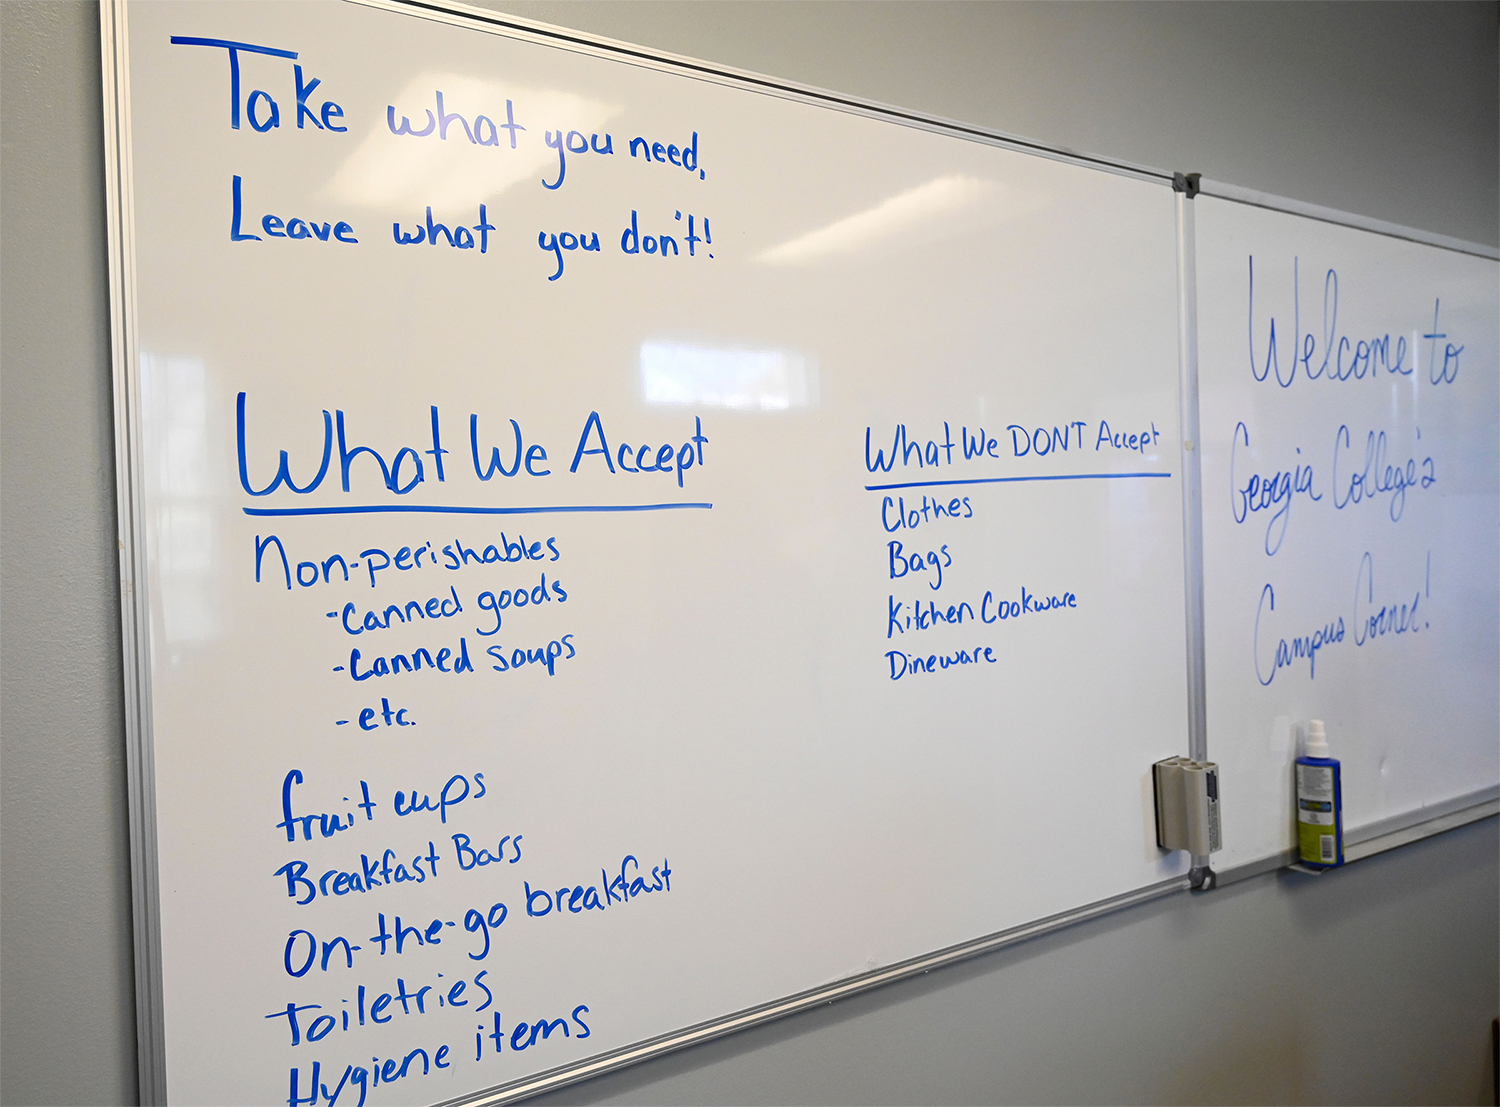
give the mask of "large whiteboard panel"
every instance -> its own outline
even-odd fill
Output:
[[[162,4],[128,9],[137,360],[129,367],[140,434],[134,465],[145,560],[166,1066],[174,1102],[285,1102],[292,1080],[380,1103],[428,1103],[494,1085],[1182,874],[1153,844],[1147,766],[1187,747],[1173,196],[1166,187],[587,52],[363,5]],[[401,813],[447,788],[453,807]]]
[[[1334,756],[1344,761],[1344,815],[1350,830],[1484,790],[1500,781],[1500,653],[1497,649],[1500,512],[1500,394],[1497,390],[1497,265],[1490,260],[1220,199],[1200,197],[1196,203],[1209,744],[1222,773],[1224,846],[1215,867],[1228,868],[1292,849],[1294,729],[1314,717],[1326,720]]]

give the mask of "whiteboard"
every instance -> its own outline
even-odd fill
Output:
[[[1210,750],[1221,768],[1224,849],[1214,861],[1222,870],[1284,853],[1294,847],[1292,776],[1296,731],[1314,717],[1326,720],[1332,754],[1342,760],[1346,833],[1482,792],[1500,783],[1500,599],[1500,486],[1497,264],[1490,259],[1202,195],[1195,202],[1202,461],[1207,709]]]
[[[157,890],[145,913],[169,1099],[197,1103],[305,1100],[419,1104],[466,1095],[1177,877],[1188,861],[1154,847],[1148,765],[1187,748],[1174,200],[1165,183],[1082,167],[611,51],[394,6],[159,3],[129,7],[122,36],[123,466],[142,629],[139,829]]]

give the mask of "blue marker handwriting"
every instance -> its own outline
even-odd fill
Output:
[[[561,582],[555,579],[549,583],[544,572],[538,585],[528,588],[523,586],[512,589],[503,589],[498,592],[486,591],[481,593],[476,601],[479,608],[490,613],[493,618],[493,626],[486,630],[483,626],[476,627],[476,632],[487,638],[498,633],[504,623],[501,612],[509,608],[520,608],[539,605],[545,602],[566,602],[569,597]]]
[[[337,1030],[341,1035],[369,1025],[385,1025],[398,1016],[403,1023],[448,1008],[465,1008],[474,1017],[494,1007],[492,1015],[479,1022],[475,1040],[476,1061],[482,1060],[488,1048],[492,1054],[502,1051],[507,1043],[516,1053],[550,1040],[585,1039],[592,1033],[584,1016],[592,1017],[588,1004],[576,1004],[566,1018],[523,1020],[506,1030],[492,987],[484,980],[490,970],[480,970],[473,978],[445,979],[441,972],[430,985],[399,976],[392,991],[360,985],[353,995],[342,999],[337,1015],[327,1013],[322,1005],[289,1003],[285,1009],[264,1016],[268,1019],[286,1019],[292,1047],[321,1041]],[[288,1107],[314,1107],[322,1101],[333,1107],[349,1084],[359,1090],[358,1106],[364,1104],[368,1089],[382,1082],[390,1083],[410,1075],[428,1075],[428,1050],[419,1047],[398,1058],[373,1057],[369,1069],[347,1063],[341,1080],[331,1092],[322,1077],[321,1061],[311,1062],[312,1085],[306,1097],[300,1094],[298,1068],[292,1069]],[[449,1047],[443,1044],[432,1052],[432,1068],[449,1068]],[[485,1044],[486,1038],[494,1042],[492,1049]]]
[[[234,242],[263,241],[270,239],[305,240],[311,242],[335,242],[353,246],[359,242],[350,223],[342,220],[335,222],[326,219],[320,222],[315,218],[289,217],[285,219],[275,214],[266,214],[261,217],[259,227],[265,237],[243,229],[243,182],[239,174],[231,177],[231,199],[230,240]],[[255,227],[252,216],[250,226]]]
[[[443,981],[410,989],[405,978],[397,978],[395,990],[370,998],[364,985],[358,987],[352,1019],[348,998],[343,999],[338,1017],[328,1014],[305,1016],[303,1012],[322,1011],[321,1005],[289,1003],[287,1009],[264,1016],[269,1019],[287,1018],[293,1044],[321,1041],[336,1029],[348,1032],[366,1024],[389,1024],[398,1013],[404,1020],[447,1008],[467,1008],[474,1016],[495,1006],[494,990],[483,980],[490,970],[480,970],[472,980],[474,991],[469,991],[469,980]],[[352,1107],[362,1107],[371,1088],[450,1067],[449,1046],[443,1043],[431,1051],[419,1046],[398,1057],[373,1056],[369,1067],[347,1063],[337,1084],[330,1091],[319,1060],[311,1061],[307,1094],[301,1092],[301,1066],[290,1068],[288,1107],[335,1107],[347,1087],[358,1088],[358,1100]],[[520,1052],[551,1041],[583,1040],[593,1033],[585,1017],[594,1018],[587,1003],[577,1003],[566,1016],[521,1019],[507,1029],[501,1010],[494,1008],[488,1021],[479,1021],[475,1038],[475,1061],[501,1054],[508,1044],[511,1052]],[[299,1015],[307,1022],[305,1028],[298,1021]]]
[[[392,705],[388,697],[381,697],[380,707],[364,707],[358,712],[357,721],[361,730],[368,731],[379,730],[382,726],[403,728],[418,725],[408,708]],[[336,725],[346,725],[350,720],[336,720]]]
[[[583,915],[591,911],[606,912],[610,907],[626,905],[659,892],[672,892],[671,879],[673,873],[666,859],[651,868],[648,875],[639,860],[633,855],[626,855],[617,867],[601,868],[599,885],[568,882],[559,888],[554,881],[542,882],[534,889],[529,881],[523,883],[527,916],[533,918],[552,916],[560,918],[566,914]]]
[[[1426,490],[1437,482],[1434,458],[1426,455],[1419,464],[1414,455],[1394,465],[1387,463],[1388,440],[1386,431],[1369,431],[1366,436],[1362,459],[1353,449],[1348,425],[1341,425],[1335,435],[1333,455],[1334,508],[1341,510],[1388,493],[1388,515],[1392,522],[1399,522],[1403,515],[1409,489]],[[1418,427],[1416,436],[1419,441],[1422,433]]]
[[[498,132],[507,131],[509,150],[517,149],[517,135],[528,128],[516,122],[514,104],[510,99],[505,100],[504,122],[498,124],[487,114],[475,114],[472,121],[460,112],[448,112],[443,92],[439,90],[434,92],[435,111],[424,106],[420,109],[425,115],[425,124],[421,123],[421,115],[416,126],[407,115],[402,114],[400,124],[396,122],[396,105],[388,105],[386,114],[387,128],[392,135],[419,138],[431,137],[441,141],[448,141],[453,123],[459,124],[452,136],[455,140],[461,137],[473,145],[500,148],[503,144]]]
[[[493,1028],[489,1029],[481,1023],[475,1036],[476,1061],[488,1055],[500,1054],[507,1043],[514,1053],[536,1046],[557,1034],[560,1041],[572,1038],[583,1039],[591,1036],[591,1028],[582,1016],[591,1012],[587,1004],[574,1005],[569,1017],[521,1019],[508,1032],[504,1029],[501,1012],[497,1010],[492,1013]],[[491,1048],[484,1045],[486,1038],[493,1043]]]
[[[701,417],[695,417],[695,433],[678,448],[666,443],[658,447],[643,444],[637,448],[628,442],[620,442],[617,452],[612,456],[602,419],[596,410],[588,415],[568,472],[576,473],[585,456],[601,455],[609,473],[675,473],[679,488],[683,487],[685,473],[696,465],[701,468],[705,464],[704,445],[710,440],[703,434]]]
[[[641,234],[638,211],[632,208],[629,226],[621,232],[620,247],[623,254],[636,256],[683,257],[677,238],[682,233],[683,211],[675,210],[673,233]],[[688,213],[686,217],[686,233],[681,240],[689,258],[696,258],[701,253],[710,260],[715,256],[706,248],[714,245],[709,217]]]
[[[1008,424],[996,435],[981,427],[960,426],[959,441],[953,440],[951,423],[943,421],[941,435],[914,435],[906,423],[896,423],[890,434],[889,445],[874,441],[874,428],[867,425],[864,440],[864,464],[869,473],[889,473],[897,468],[923,470],[957,466],[963,463],[1047,457],[1054,454],[1124,452],[1145,454],[1160,441],[1160,433],[1153,422],[1125,427],[1102,419],[1093,431],[1089,420],[1076,420],[1044,426]]]
[[[279,535],[254,536],[254,576],[256,583],[275,582],[290,590],[320,585],[362,584],[367,580],[371,589],[388,578],[379,575],[393,569],[399,574],[438,568],[449,571],[537,561],[552,562],[562,558],[555,536],[527,541],[523,532],[512,538],[502,530],[494,541],[482,545],[456,538],[436,550],[433,541],[427,540],[390,550],[374,546],[346,556],[342,552],[294,563]],[[394,619],[402,623],[455,616],[463,610],[454,589],[451,598],[432,597],[423,602],[407,601],[394,613],[389,605],[376,616],[373,609],[360,620],[347,604],[343,610],[326,613],[328,618],[340,619],[350,634],[373,630],[372,615],[384,630]]]
[[[1122,430],[1112,429],[1107,421],[1101,421],[1095,444],[1096,452],[1108,446],[1116,450],[1133,451],[1145,454],[1148,446],[1155,446],[1159,440],[1160,434],[1152,421],[1148,429],[1130,430]],[[1064,449],[1068,448],[1064,439]]]
[[[449,1046],[443,1043],[433,1051],[430,1058],[427,1048],[419,1047],[411,1050],[399,1059],[392,1057],[382,1062],[378,1056],[373,1057],[369,1070],[362,1065],[346,1064],[342,1077],[332,1092],[321,1078],[321,1061],[313,1061],[309,1075],[310,1084],[306,1097],[300,1093],[299,1067],[290,1067],[287,1107],[318,1107],[318,1103],[326,1103],[328,1107],[335,1107],[346,1086],[353,1085],[359,1089],[359,1098],[355,1107],[364,1107],[368,1091],[382,1083],[390,1083],[408,1076],[428,1076],[433,1069],[444,1070],[450,1067]],[[419,1058],[421,1062],[420,1073],[413,1063]]]
[[[421,978],[409,984],[406,977],[398,977],[391,992],[359,985],[351,997],[343,999],[338,1016],[327,1014],[308,1016],[305,1012],[325,1010],[322,1005],[289,1003],[285,1008],[266,1015],[267,1019],[285,1019],[291,1047],[320,1041],[335,1031],[347,1033],[368,1025],[385,1025],[397,1017],[404,1021],[448,1008],[468,1008],[474,1016],[496,1006],[494,991],[485,979],[490,970],[484,968],[471,978],[448,979],[438,972],[434,983],[421,985]],[[587,1038],[591,1031],[582,1016],[590,1011],[586,1004],[573,1007],[571,1032],[565,1019],[539,1020],[531,1026],[524,1020],[508,1033],[503,1032],[500,1011],[494,1013],[494,1032],[476,1035],[476,1060],[481,1059],[483,1038],[493,1038],[497,1053],[508,1040],[512,1050],[521,1051],[556,1034],[561,1038]],[[395,1068],[393,1061],[381,1067],[384,1081],[396,1080],[405,1070]],[[479,1031],[486,1031],[486,1023],[479,1023]],[[363,1085],[363,1079],[357,1076],[354,1083]],[[469,916],[480,915],[472,909]]]
[[[585,252],[599,253],[600,247],[597,232],[583,232],[575,233],[567,231],[549,233],[545,231],[540,231],[537,239],[539,249],[554,254],[556,270],[548,277],[548,281],[555,281],[561,278],[564,272],[564,251],[571,252],[581,249]]]
[[[476,847],[468,834],[460,833],[452,835],[456,858],[460,871],[466,872],[471,870],[501,863],[516,864],[522,859],[521,842],[524,835],[504,836],[497,840],[495,851],[488,849],[488,842]],[[466,920],[466,927],[472,931],[475,927]]]
[[[430,205],[425,208],[425,221],[417,222],[409,233],[399,221],[392,223],[394,244],[402,246],[427,244],[436,247],[440,240],[448,247],[463,250],[471,250],[477,247],[480,254],[487,254],[489,245],[489,232],[495,230],[495,226],[487,221],[487,205],[481,202],[478,206],[478,220],[471,228],[455,221],[452,227],[435,219]]]
[[[238,471],[242,489],[252,497],[268,496],[284,487],[299,496],[319,490],[333,465],[336,444],[341,491],[350,494],[355,463],[360,461],[365,478],[378,474],[380,488],[396,496],[406,496],[431,477],[438,483],[446,482],[450,474],[443,458],[451,452],[444,447],[440,412],[435,405],[429,407],[427,439],[418,445],[376,446],[350,443],[349,421],[342,409],[322,410],[322,445],[315,473],[309,463],[303,485],[293,479],[289,449],[276,450],[279,460],[274,477],[258,489],[251,475],[251,449],[246,392],[239,392],[236,402],[236,432]],[[637,445],[627,439],[612,450],[600,412],[592,411],[584,420],[568,473],[576,473],[586,457],[602,456],[603,466],[589,465],[589,470],[616,475],[662,474],[672,478],[681,490],[689,470],[707,465],[705,446],[710,440],[703,432],[702,419],[695,415],[693,433],[680,445]],[[471,453],[475,475],[480,482],[488,482],[498,473],[509,478],[520,473],[523,463],[528,476],[541,479],[552,475],[545,446],[534,443],[523,451],[524,437],[519,422],[509,419],[515,444],[508,466],[499,446],[491,446],[489,459],[481,459],[478,414],[469,415]]]
[[[945,625],[961,625],[976,618],[975,607],[966,601],[940,608],[931,600],[900,601],[890,594],[887,606],[887,639],[909,632],[919,632]],[[1070,591],[1039,596],[1021,585],[1014,600],[998,597],[988,590],[978,604],[978,621],[987,624],[1016,619],[1026,615],[1078,608],[1077,596]]]
[[[309,875],[310,863],[299,859],[291,861],[276,869],[271,875],[283,879],[287,896],[303,907],[320,897],[341,897],[355,892],[364,893],[402,883],[422,883],[437,877],[439,856],[435,844],[429,840],[427,853],[414,855],[408,863],[392,849],[386,849],[373,860],[366,854],[361,854],[359,868],[353,869],[327,868],[314,877]]]
[[[334,1032],[342,1034],[370,1025],[385,1025],[398,1016],[404,1022],[408,1018],[437,1012],[448,1007],[473,1007],[475,1013],[493,1004],[493,992],[483,981],[489,970],[480,970],[474,979],[452,978],[439,973],[433,983],[410,986],[406,977],[399,977],[390,992],[360,984],[332,1015],[322,1004],[288,1002],[285,1007],[264,1016],[268,1020],[284,1019],[289,1045],[293,1047],[319,1042]],[[305,947],[311,957],[316,951],[309,944],[313,937],[306,931],[297,931],[297,950],[288,957],[301,957]],[[312,1016],[305,1012],[324,1012]]]
[[[701,181],[706,177],[706,171],[699,166],[698,150],[699,134],[694,130],[690,138],[680,149],[675,144],[649,140],[640,136],[633,138],[628,145],[631,158],[639,158],[644,164],[670,165],[684,170],[690,175],[696,173]]]
[[[938,672],[969,665],[996,664],[1000,661],[993,654],[993,647],[976,645],[971,648],[961,648],[950,653],[932,654],[925,656],[913,655],[897,650],[887,651],[885,655],[890,667],[890,680],[898,681],[909,675]]]
[[[354,967],[356,953],[365,952],[367,956],[399,956],[411,951],[441,944],[443,927],[454,928],[456,923],[439,918],[414,926],[405,925],[399,915],[394,916],[394,928],[388,928],[385,914],[380,912],[377,921],[378,933],[359,943],[351,943],[347,937],[338,936],[322,941],[311,931],[299,928],[289,932],[283,951],[283,968],[292,978],[302,978],[315,969],[323,973]],[[502,901],[490,906],[486,914],[472,908],[465,914],[465,930],[471,934],[482,931],[482,952],[469,954],[471,960],[483,960],[490,948],[490,932],[504,922],[509,910]],[[278,1012],[266,1018],[282,1017],[286,1012]]]
[[[516,540],[511,540],[505,532],[501,532],[498,543],[488,543],[482,549],[476,544],[467,548],[459,538],[442,547],[442,568],[450,571],[462,569],[470,565],[485,565],[499,563],[514,563],[526,561],[558,561],[561,555],[557,547],[555,537],[527,542],[523,534],[518,534]]]
[[[361,618],[353,601],[346,603],[341,611],[326,613],[327,617],[338,619],[343,630],[350,635],[359,635],[421,620],[451,618],[465,610],[455,588],[450,586],[450,595],[446,597],[433,596],[424,602],[417,600],[390,604],[382,610],[375,608],[367,610]]]
[[[881,509],[881,520],[884,530],[889,534],[901,529],[915,529],[920,526],[943,518],[968,519],[973,517],[973,508],[969,496],[951,498],[945,503],[923,494],[920,506],[908,506],[903,495],[894,499],[890,496],[883,497]]]
[[[621,232],[619,244],[621,253],[628,256],[669,258],[713,258],[714,254],[708,249],[713,243],[710,221],[707,217],[690,212],[685,215],[681,209],[674,210],[672,233],[641,233],[639,212],[632,208],[629,225]],[[554,232],[538,231],[537,244],[539,249],[552,255],[553,272],[546,278],[550,282],[559,280],[565,272],[565,254],[580,250],[586,253],[600,253],[601,247],[597,232],[583,230]]]
[[[867,426],[865,437],[865,463],[869,473],[890,472],[899,459],[902,466],[916,465],[919,469],[954,464],[953,451],[955,446],[949,425],[945,420],[942,440],[911,438],[904,423],[895,425],[888,456],[883,446],[877,447],[872,458],[871,453],[872,428]],[[966,437],[964,455],[966,460],[969,456]]]
[[[1346,423],[1334,433],[1329,468],[1333,507],[1339,511],[1383,497],[1391,522],[1401,521],[1411,492],[1427,490],[1437,483],[1435,459],[1430,455],[1419,458],[1416,453],[1397,463],[1389,462],[1389,436],[1385,430],[1369,430],[1360,450]],[[1244,455],[1253,445],[1245,422],[1238,422],[1231,441],[1229,475],[1232,519],[1242,525],[1258,513],[1266,513],[1264,552],[1273,557],[1282,546],[1288,532],[1292,505],[1299,495],[1312,504],[1324,501],[1315,466],[1310,460],[1305,461],[1300,446],[1288,466],[1252,471]],[[1421,441],[1421,429],[1416,427],[1416,440]]]
[[[313,841],[313,831],[315,826],[321,838],[330,838],[339,832],[351,829],[357,821],[353,812],[355,808],[362,810],[365,821],[372,821],[377,803],[371,800],[368,783],[360,780],[360,801],[353,801],[347,796],[342,797],[343,801],[352,805],[341,813],[294,814],[293,787],[304,784],[304,774],[299,769],[291,769],[284,776],[281,791],[282,820],[274,824],[276,828],[284,830],[288,843],[298,841],[299,832],[303,841]]]
[[[587,136],[576,130],[565,131],[559,127],[555,132],[549,129],[545,131],[544,138],[545,144],[556,152],[558,161],[555,180],[549,184],[544,176],[541,183],[547,190],[558,190],[566,178],[568,154],[585,155],[591,152],[596,155],[608,156],[613,154],[612,136],[606,132],[602,144],[597,133]]]
[[[306,79],[301,64],[295,64],[299,58],[298,51],[228,40],[174,35],[170,38],[171,45],[194,46],[224,49],[227,55],[230,102],[230,128],[238,130],[243,116],[256,133],[266,133],[283,125],[280,105],[270,92],[255,88],[242,98],[241,55],[282,59],[295,63],[279,77],[288,104],[296,103],[296,130],[304,130],[310,123],[312,130],[345,134],[347,127],[338,122],[344,115],[343,107],[330,100],[317,101],[309,99],[322,83],[320,78]]]
[[[1269,686],[1281,670],[1306,661],[1308,679],[1315,679],[1318,656],[1322,650],[1341,644],[1351,636],[1356,649],[1389,637],[1402,641],[1431,627],[1422,602],[1431,598],[1431,553],[1426,556],[1425,573],[1419,585],[1405,588],[1378,604],[1373,555],[1367,551],[1361,556],[1356,572],[1353,601],[1347,624],[1344,615],[1335,615],[1320,623],[1303,627],[1291,636],[1279,636],[1271,628],[1276,608],[1275,590],[1270,582],[1263,586],[1257,606],[1253,645],[1255,674],[1260,685]]]
[[[1422,599],[1431,597],[1431,551],[1426,554],[1424,578],[1421,586],[1391,597],[1390,602],[1377,605],[1374,565],[1371,552],[1364,552],[1356,578],[1353,621],[1355,646],[1362,647],[1390,635],[1401,636],[1417,633],[1430,628],[1430,622],[1420,611]]]
[[[490,668],[497,673],[518,672],[530,666],[542,665],[550,676],[555,676],[558,662],[574,659],[577,651],[573,643],[574,634],[569,633],[549,642],[544,646],[529,648],[515,647],[511,648],[498,644],[486,647],[486,652],[491,660]]]
[[[912,601],[897,600],[894,595],[889,595],[887,610],[887,638],[910,631],[917,633],[945,625],[961,625],[967,621],[976,621],[974,607],[966,601],[941,607],[930,599],[918,598]]]
[[[910,574],[928,574],[928,586],[935,591],[941,588],[944,570],[952,565],[953,559],[945,543],[940,549],[907,553],[901,541],[889,541],[888,546],[889,579],[900,579]]]
[[[407,653],[394,652],[387,656],[376,656],[372,659],[363,658],[360,648],[351,649],[347,672],[354,681],[359,682],[401,673],[434,672],[453,675],[472,674],[474,670],[469,654],[466,638],[461,637],[456,648],[440,647],[434,652],[426,647],[419,647]],[[335,672],[346,671],[343,665],[333,667]]]
[[[1262,623],[1270,624],[1275,608],[1275,594],[1271,583],[1266,583],[1261,591],[1255,619],[1252,648],[1256,677],[1261,686],[1270,686],[1279,671],[1301,661],[1307,661],[1309,679],[1315,679],[1317,656],[1321,649],[1344,642],[1346,633],[1343,616],[1337,616],[1322,624],[1304,629],[1303,634],[1277,638],[1268,628],[1264,640],[1262,636]],[[1268,655],[1264,651],[1263,640],[1267,645],[1275,641]]]
[[[1276,334],[1276,315],[1269,315],[1264,355],[1257,351],[1257,321],[1255,311],[1255,271],[1253,255],[1248,258],[1248,345],[1251,375],[1256,382],[1273,381],[1282,388],[1290,387],[1299,375],[1309,382],[1321,379],[1333,382],[1376,380],[1384,373],[1418,377],[1433,385],[1451,384],[1457,379],[1463,346],[1453,344],[1440,324],[1440,299],[1434,299],[1430,330],[1423,325],[1412,328],[1410,346],[1405,333],[1390,331],[1353,340],[1338,327],[1339,279],[1337,271],[1330,267],[1324,275],[1320,334],[1303,333],[1300,294],[1300,259],[1293,258],[1292,331],[1290,358],[1285,358]],[[1428,362],[1425,373],[1420,365],[1424,351]]]
[[[293,787],[304,784],[304,773],[292,768],[284,777],[281,792],[281,820],[273,825],[285,833],[288,842],[313,841],[315,828],[320,838],[331,838],[340,831],[351,829],[357,821],[372,822],[380,803],[371,799],[368,782],[360,780],[360,801],[351,803],[351,797],[342,797],[351,806],[345,812],[304,814],[294,812]],[[466,774],[452,774],[435,794],[397,789],[389,806],[397,818],[428,813],[436,814],[440,822],[446,824],[450,810],[467,801],[471,803],[482,799],[489,793],[481,772],[475,772],[471,777]],[[363,812],[363,820],[356,819],[354,808]]]
[[[436,814],[442,824],[447,824],[449,811],[465,802],[477,802],[489,794],[481,772],[475,772],[472,783],[466,774],[454,774],[447,779],[435,797],[427,792],[396,790],[392,803],[392,810],[397,817],[406,817],[428,813]]]
[[[992,592],[987,592],[981,601],[980,610],[981,621],[990,624],[1009,619],[1015,619],[1030,614],[1077,609],[1078,603],[1076,595],[1070,591],[1040,597],[1023,586],[1018,589],[1017,599],[996,598]]]
[[[903,601],[887,596],[887,639],[951,625],[962,625],[975,619],[976,607],[965,601],[939,608],[932,600]],[[1038,595],[1022,585],[1013,599],[997,597],[993,591],[986,591],[978,605],[978,623],[991,625],[1045,612],[1064,612],[1078,609],[1078,596],[1069,590],[1056,594]],[[887,651],[884,656],[889,666],[889,679],[897,681],[911,675],[933,673],[964,666],[999,663],[991,647],[982,644],[941,654],[915,655],[899,650]]]
[[[1239,450],[1250,446],[1249,430],[1243,422],[1238,422],[1232,437],[1229,472],[1231,491],[1231,512],[1236,524],[1243,524],[1255,513],[1269,511],[1263,546],[1267,555],[1275,556],[1282,544],[1288,528],[1293,498],[1300,493],[1313,503],[1324,498],[1314,491],[1314,470],[1312,465],[1297,461],[1291,469],[1277,469],[1264,473],[1245,473]]]

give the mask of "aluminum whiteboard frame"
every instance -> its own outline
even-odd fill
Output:
[[[1184,568],[1189,757],[1200,762],[1208,761],[1206,701],[1206,627],[1204,617],[1204,562],[1202,528],[1201,450],[1199,423],[1199,400],[1195,210],[1185,176],[1174,181],[1179,293],[1179,387],[1183,512],[1183,548]],[[1195,890],[1209,890],[1215,885],[1209,854],[1191,856],[1190,885]]]
[[[139,1094],[142,1105],[167,1103],[154,752],[151,721],[150,626],[143,522],[137,509],[144,484],[138,447],[141,424],[137,338],[135,242],[127,0],[103,0],[100,5],[101,57],[120,588],[127,773],[128,777]],[[582,32],[442,0],[346,0],[365,6],[665,71],[1172,187],[1175,174],[1147,166],[1070,150],[1002,132]],[[646,1040],[599,1056],[448,1101],[451,1105],[495,1105],[514,1102],[1012,945],[1050,932],[1189,889],[1191,879],[1185,875]],[[1185,626],[1188,648],[1188,711],[1191,754],[1207,756],[1203,657],[1201,499],[1199,487],[1195,251],[1191,197],[1179,193],[1176,200],[1179,289],[1180,399],[1183,431]],[[1202,181],[1201,193],[1498,260],[1499,249],[1220,183]],[[1406,830],[1405,842],[1458,825],[1441,816]]]
[[[1205,178],[1199,181],[1200,194],[1371,232],[1492,260],[1500,260],[1500,248],[1405,226],[1390,222],[1211,180]]]
[[[1171,185],[1174,175],[1169,171],[1047,144],[1029,138],[750,71],[510,15],[449,0],[343,0],[345,2],[559,48],[758,93],[834,109],[853,114],[990,145],[1138,179]]]
[[[129,44],[124,0],[100,2],[102,91],[115,451],[127,785],[130,809],[131,900],[139,1096],[143,1104],[166,1103],[166,1077],[154,752],[151,728],[150,614],[143,560],[146,548],[143,522],[137,507],[144,484],[139,459],[140,404],[138,358],[135,239],[129,81]]]
[[[1476,792],[1383,819],[1351,831],[1346,836],[1345,865],[1500,814],[1500,786],[1492,786]],[[1288,869],[1315,875],[1337,872],[1342,866],[1326,869],[1301,868],[1298,849],[1290,849],[1227,869],[1217,875],[1218,885],[1234,883],[1279,869]]]
[[[697,1045],[737,1032],[1010,946],[1056,930],[1183,891],[1190,886],[1185,875],[1023,925],[813,989],[614,1050],[585,1061],[559,1067],[486,1090],[445,1101],[438,1107],[499,1107],[609,1073],[690,1046]]]

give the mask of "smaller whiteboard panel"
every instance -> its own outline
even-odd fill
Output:
[[[1297,729],[1313,717],[1326,720],[1333,755],[1343,762],[1346,831],[1484,790],[1500,778],[1497,749],[1497,265],[1491,260],[1204,196],[1196,201],[1209,748],[1223,773],[1224,849],[1214,864],[1225,869],[1276,855],[1294,846],[1292,775]]]

